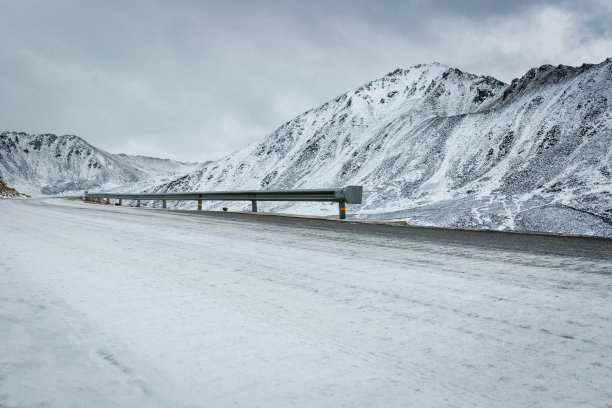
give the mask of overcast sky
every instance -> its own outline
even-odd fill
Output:
[[[214,160],[262,138],[299,114],[398,68],[436,61],[477,74],[492,75],[506,82],[525,73],[529,68],[547,63],[576,65],[601,62],[612,55],[612,0],[539,1],[535,0],[277,1],[173,1],[0,0],[0,129],[40,133],[75,134],[112,153],[142,154],[188,161]]]

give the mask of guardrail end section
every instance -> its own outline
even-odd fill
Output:
[[[362,202],[362,196],[363,190],[362,186],[348,186],[344,188],[343,187],[343,192],[346,199],[346,203],[353,204],[361,204]]]

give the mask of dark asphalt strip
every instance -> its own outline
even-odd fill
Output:
[[[603,237],[574,236],[538,233],[497,231],[489,230],[469,230],[463,229],[390,225],[365,223],[348,220],[343,221],[339,220],[241,213],[182,210],[170,210],[174,213],[184,214],[188,216],[200,216],[240,221],[245,223],[275,225],[287,227],[320,229],[346,233],[349,240],[352,234],[384,236],[422,242],[459,245],[539,254],[590,258],[595,259],[612,260],[612,239]]]
[[[479,248],[504,250],[536,254],[565,256],[612,261],[612,238],[603,237],[578,236],[532,232],[508,231],[411,226],[366,223],[349,219],[345,220],[314,218],[297,216],[209,211],[203,211],[168,209],[134,208],[135,211],[161,211],[167,214],[194,217],[208,217],[254,224],[275,225],[287,227],[329,230],[345,234],[348,241],[353,234],[378,236],[403,239],[420,242],[459,245]]]

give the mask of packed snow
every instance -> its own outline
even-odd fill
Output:
[[[0,200],[0,407],[109,407],[194,407],[198,406],[327,407],[349,406],[482,407],[609,407],[612,399],[612,259],[542,255],[371,234],[205,216],[165,210],[108,206],[56,199]]]

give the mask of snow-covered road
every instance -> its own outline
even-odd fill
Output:
[[[374,234],[191,215],[170,211],[94,205],[71,200],[0,200],[0,407],[44,406],[55,407],[161,406],[322,407],[354,406],[365,407],[462,407],[466,406],[499,407],[610,407],[612,403],[612,260],[527,253]]]

